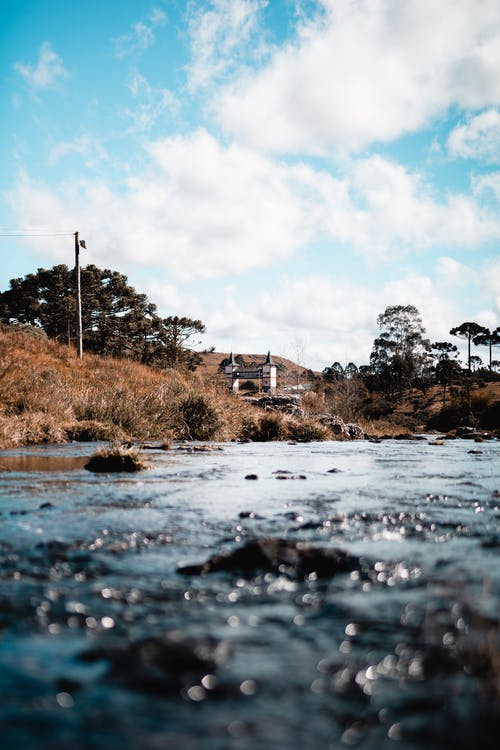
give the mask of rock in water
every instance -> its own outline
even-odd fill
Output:
[[[101,647],[84,652],[80,657],[83,661],[90,662],[104,660],[108,661],[110,666],[107,678],[117,681],[130,688],[158,694],[167,694],[176,692],[199,681],[207,674],[212,674],[230,658],[231,650],[228,642],[210,638],[188,638],[177,632],[167,632],[160,636],[141,639],[120,647]]]
[[[352,572],[360,567],[360,559],[339,548],[322,548],[306,543],[278,538],[265,538],[258,540],[253,540],[230,552],[211,557],[203,564],[183,566],[178,567],[178,573],[196,575],[222,571],[235,572],[252,575],[262,572],[284,573],[290,576],[303,579],[312,574],[322,578],[331,577],[339,573]]]

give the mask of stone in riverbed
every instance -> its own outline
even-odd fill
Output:
[[[132,689],[158,694],[171,694],[199,683],[206,675],[211,675],[230,658],[231,650],[228,642],[210,638],[188,638],[177,632],[168,632],[156,637],[145,638],[120,646],[101,646],[84,652],[79,656],[82,661],[91,662],[104,660],[110,664],[107,678],[117,681]]]
[[[232,551],[211,557],[204,563],[196,565],[178,566],[178,573],[189,575],[205,574],[222,571],[227,572],[235,572],[252,575],[262,572],[283,573],[296,578],[303,579],[314,573],[319,578],[331,577],[339,573],[351,572],[360,568],[360,559],[339,548],[320,548],[307,543],[277,538],[265,538],[251,541]]]

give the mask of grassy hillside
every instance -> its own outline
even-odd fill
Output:
[[[81,362],[77,359],[73,350],[27,330],[0,329],[0,448],[33,443],[103,439],[107,440],[188,439],[196,440],[265,439],[318,439],[332,437],[326,428],[310,419],[298,420],[283,414],[268,414],[227,391],[224,384],[204,371],[195,374],[156,370],[125,359],[118,360],[86,354]]]
[[[246,399],[228,392],[217,368],[225,353],[204,354],[205,364],[194,374],[153,369],[125,359],[111,359],[88,354],[80,362],[71,349],[28,330],[8,328],[0,331],[0,448],[35,443],[101,439],[110,441],[187,439],[192,440],[306,440],[342,438],[328,420],[328,415],[339,415],[346,422],[358,422],[366,433],[373,436],[393,435],[431,425],[439,429],[449,429],[446,420],[432,424],[429,420],[441,417],[441,388],[430,388],[424,393],[415,390],[386,411],[379,397],[366,401],[366,393],[351,390],[352,384],[348,381],[341,386],[323,385],[318,393],[308,393],[301,399],[301,416],[262,410]],[[472,395],[474,413],[480,416],[481,427],[499,430],[500,382],[474,388]],[[292,382],[304,382],[303,370],[287,360],[276,357]],[[456,405],[449,404],[445,416],[449,423],[457,422]],[[245,362],[263,361],[258,355],[245,355]]]
[[[167,439],[172,437],[191,439],[228,439],[239,436],[246,407],[214,385],[202,383],[199,376],[154,370],[128,360],[103,358],[88,354],[80,362],[71,349],[27,332],[0,331],[0,443],[3,447],[44,441],[58,442],[70,439]]]

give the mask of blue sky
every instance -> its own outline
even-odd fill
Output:
[[[166,314],[182,314],[202,319],[208,327],[203,344],[221,351],[275,352],[320,369],[334,361],[367,363],[377,329],[376,318],[390,304],[415,304],[432,341],[447,339],[450,328],[470,319],[492,328],[500,325],[500,7],[498,0],[186,0],[84,0],[9,0],[0,4],[0,233],[62,236],[0,237],[0,289],[11,279],[60,262],[73,263],[72,231],[78,230],[88,245],[82,260],[121,271]]]

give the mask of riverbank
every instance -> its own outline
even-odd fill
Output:
[[[219,379],[194,373],[153,369],[127,359],[118,360],[87,354],[80,361],[70,348],[23,330],[9,331],[0,331],[0,448],[34,444],[100,440],[121,442],[128,440],[250,440],[254,441],[346,439],[350,435],[336,431],[328,424],[305,412],[299,416],[260,408],[227,391]]]
[[[306,441],[335,439],[390,438],[425,429],[425,413],[422,412],[418,427],[406,412],[378,418],[356,418],[355,424],[345,423],[338,415],[339,400],[329,401],[322,393],[308,393],[294,403],[275,404],[276,399],[248,398],[228,393],[220,377],[200,372],[191,373],[178,371],[153,369],[127,359],[113,359],[87,354],[79,361],[74,350],[26,330],[15,330],[0,330],[0,448],[37,444],[103,440],[113,442],[156,440],[270,441],[275,440]],[[295,397],[289,395],[281,398],[293,402]],[[436,430],[447,431],[445,426],[436,425]]]

